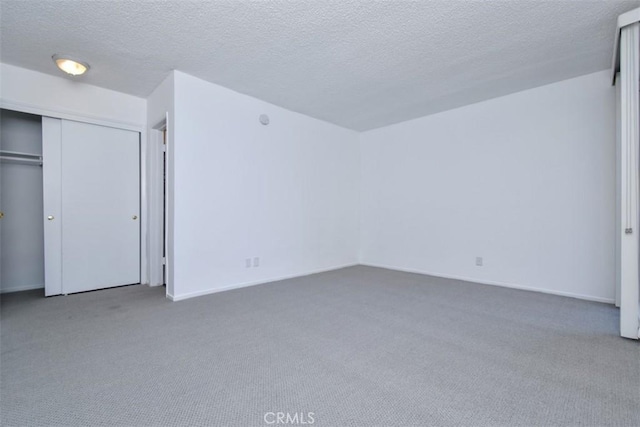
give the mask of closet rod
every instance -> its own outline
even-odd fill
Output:
[[[41,156],[40,154],[36,154],[21,152],[12,151],[4,150],[0,150],[0,156],[6,157],[10,157],[30,159],[41,160]]]
[[[41,159],[27,158],[23,158],[7,156],[0,156],[0,162],[9,163],[13,163],[27,165],[33,165],[42,166],[42,162]]]

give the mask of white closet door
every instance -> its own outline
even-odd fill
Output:
[[[62,282],[62,231],[61,182],[61,119],[42,117],[43,153],[43,202],[44,224],[44,250],[45,272],[45,296],[59,295],[63,293]]]
[[[139,133],[119,129],[63,120],[61,136],[62,281],[62,290],[64,294],[131,284],[140,283],[140,184]]]

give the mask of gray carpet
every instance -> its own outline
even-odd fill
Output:
[[[463,426],[640,425],[640,344],[618,337],[618,311],[611,305],[360,266],[172,303],[164,298],[164,289],[135,286],[46,299],[36,290],[1,296],[1,425],[199,425],[250,426],[283,425],[265,423],[265,412],[286,412],[308,422],[310,411],[317,426]],[[277,420],[269,414],[266,421]]]

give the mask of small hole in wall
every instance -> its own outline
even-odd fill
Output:
[[[268,125],[270,122],[269,116],[265,114],[261,114],[259,117],[259,120],[262,125]]]

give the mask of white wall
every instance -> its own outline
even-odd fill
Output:
[[[615,95],[605,71],[360,134],[265,103],[179,72],[170,75],[148,100],[0,63],[0,100],[3,107],[46,115],[50,110],[71,119],[75,116],[142,127],[157,125],[166,111],[176,120],[169,129],[173,160],[170,166],[170,215],[176,215],[168,234],[174,241],[174,266],[169,273],[177,287],[167,289],[175,299],[352,264],[358,261],[369,264],[610,301],[614,298],[614,175]],[[260,257],[260,267],[245,268],[245,258]],[[257,120],[260,113],[270,114],[272,124],[263,127]],[[474,266],[476,255],[484,257],[484,267]]]
[[[59,117],[70,119],[84,118],[93,119],[98,122],[107,121],[135,126],[144,127],[146,123],[146,100],[122,93],[82,83],[80,78],[75,81],[65,78],[53,76],[6,64],[0,64],[0,98],[2,107],[41,115]]]
[[[174,72],[171,72],[155,90],[151,93],[147,99],[147,124],[152,128],[164,120],[168,111],[172,116],[174,105]]]
[[[179,72],[175,72],[174,168],[174,300],[234,287],[349,265],[357,263],[359,151],[357,133],[252,98]],[[245,258],[260,257],[260,267],[245,268]],[[271,124],[263,127],[257,119],[263,112],[270,116]]]
[[[614,300],[615,90],[611,87],[608,72],[603,71],[361,134],[362,181],[361,262],[368,264],[510,286],[527,288],[609,302]],[[484,257],[484,267],[475,266],[475,256]]]

